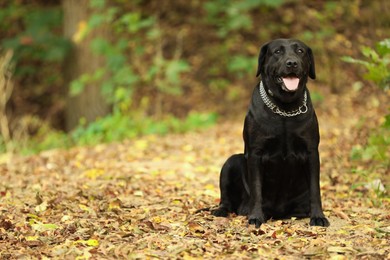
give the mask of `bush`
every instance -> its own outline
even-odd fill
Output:
[[[378,42],[375,49],[366,46],[362,47],[361,51],[366,60],[362,60],[349,57],[343,57],[342,60],[350,63],[362,65],[368,72],[364,75],[365,79],[372,81],[385,91],[390,89],[390,38]],[[352,159],[371,160],[383,161],[386,165],[390,165],[390,152],[388,148],[390,145],[390,114],[385,116],[385,121],[379,128],[372,131],[372,133],[368,139],[368,143],[365,147],[357,146],[352,149]]]
[[[386,167],[390,167],[390,149],[389,151],[390,143],[390,115],[385,116],[385,121],[379,128],[372,130],[370,135],[365,146],[358,145],[353,147],[351,154],[352,160],[361,160],[365,162],[370,161],[377,161],[383,163]]]
[[[368,71],[364,76],[365,79],[370,80],[377,84],[380,87],[385,90],[390,89],[390,38],[378,42],[375,49],[365,46],[361,48],[361,52],[366,59],[367,60],[356,59],[351,57],[345,56],[341,59],[344,61],[350,63],[362,65]]]
[[[75,146],[94,145],[127,139],[149,134],[164,135],[171,132],[180,133],[206,128],[215,124],[217,120],[217,114],[213,113],[199,113],[193,112],[183,119],[179,119],[173,116],[167,116],[163,119],[156,120],[150,117],[146,117],[141,113],[132,113],[131,117],[124,116],[120,113],[116,113],[97,120],[89,125],[84,125],[82,121],[79,126],[70,133],[65,133],[57,130],[53,130],[47,123],[41,122],[42,126],[34,137],[29,138],[25,140],[13,141],[12,145],[16,148],[17,151],[23,154],[32,154],[51,149],[60,148],[69,148]],[[0,136],[0,153],[6,152],[6,148]]]
[[[365,187],[371,187],[372,179],[377,178],[376,174],[382,172],[387,172],[390,166],[390,114],[385,115],[384,123],[375,129],[371,129],[366,145],[357,145],[352,148],[351,154],[351,158],[356,161],[359,161],[361,165],[357,167],[354,171],[362,176],[368,184],[366,182]],[[368,71],[364,76],[365,79],[372,81],[385,91],[389,90],[390,76],[390,39],[385,39],[377,44],[375,49],[368,47],[363,47],[361,51],[366,60],[357,59],[350,57],[342,57],[343,61],[363,66]],[[376,184],[375,190],[379,198],[384,194],[385,188],[379,189],[381,182],[380,178],[373,180]]]

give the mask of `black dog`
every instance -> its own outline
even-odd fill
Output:
[[[329,222],[323,214],[320,193],[320,168],[318,147],[319,143],[319,131],[317,119],[306,84],[309,77],[315,79],[315,65],[312,50],[301,41],[290,39],[277,39],[262,46],[259,56],[257,76],[261,75],[261,83],[255,87],[245,120],[243,134],[245,145],[244,154],[237,154],[230,157],[222,167],[220,178],[221,201],[218,209],[212,211],[212,215],[225,217],[231,212],[248,216],[249,224],[254,224],[257,228],[269,218],[277,219],[295,217],[310,217],[310,225],[321,226],[329,226]]]

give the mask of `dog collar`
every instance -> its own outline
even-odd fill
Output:
[[[259,89],[260,95],[264,103],[273,113],[278,114],[285,117],[293,117],[302,114],[306,113],[308,111],[307,102],[307,93],[305,90],[304,94],[304,97],[302,105],[297,109],[292,111],[285,111],[281,109],[271,101],[267,95],[262,82],[261,80],[259,87]]]

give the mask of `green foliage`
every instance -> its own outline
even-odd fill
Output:
[[[369,47],[362,47],[362,53],[366,58],[368,60],[361,60],[350,57],[343,57],[342,59],[347,62],[364,66],[368,71],[364,78],[372,81],[384,90],[389,89],[390,77],[390,39],[385,39],[377,44],[375,50]],[[375,160],[380,162],[388,168],[390,165],[390,155],[389,151],[390,141],[390,114],[386,114],[384,123],[378,128],[372,131],[368,139],[366,147],[358,146],[353,147],[351,154],[352,159],[358,160],[369,161]]]
[[[59,148],[68,148],[75,144],[69,139],[68,135],[60,131],[52,129],[46,126],[41,128],[36,136],[29,138],[22,143],[18,143],[18,141],[14,141],[16,149],[16,151],[20,152],[23,154],[31,154],[43,151],[48,150]]]
[[[43,63],[54,63],[59,64],[64,58],[70,47],[70,43],[54,31],[60,27],[62,22],[62,14],[59,7],[51,8],[37,9],[32,6],[21,6],[16,4],[12,4],[7,8],[0,10],[0,17],[12,19],[5,19],[9,21],[20,19],[24,30],[13,36],[3,39],[0,46],[5,49],[13,49],[14,53],[14,58],[16,65],[15,74],[20,77],[25,76],[37,76],[43,73],[32,61]],[[60,77],[59,73],[53,73],[54,76]],[[7,26],[13,28],[12,23]]]
[[[256,56],[254,56],[252,51],[248,52],[248,45],[239,37],[246,34],[251,35],[258,30],[256,22],[258,14],[262,12],[266,13],[267,10],[274,11],[284,3],[284,0],[246,0],[238,1],[216,0],[208,0],[202,2],[202,8],[206,11],[206,15],[201,21],[207,26],[215,28],[214,33],[224,42],[214,49],[214,46],[210,47],[207,56],[212,60],[215,56],[215,61],[212,66],[208,67],[209,85],[213,91],[217,92],[223,90],[229,83],[238,79],[240,80],[246,77],[254,78],[257,62]],[[225,74],[225,78],[221,80],[221,75]]]
[[[81,39],[91,40],[90,47],[94,54],[103,56],[106,64],[92,73],[82,75],[70,84],[70,95],[79,95],[88,84],[99,85],[103,94],[111,104],[114,112],[105,119],[100,119],[90,127],[80,124],[80,136],[96,136],[98,140],[115,139],[119,136],[127,136],[126,132],[131,130],[125,120],[141,113],[144,122],[161,119],[171,121],[168,125],[180,121],[165,114],[183,115],[192,109],[198,110],[197,101],[209,102],[202,107],[212,107],[217,98],[231,102],[239,102],[248,92],[243,88],[255,82],[256,58],[260,44],[277,37],[296,37],[308,42],[315,53],[318,70],[318,81],[335,89],[345,86],[345,68],[341,69],[338,61],[341,53],[355,54],[352,43],[372,40],[367,35],[374,28],[378,35],[387,35],[387,16],[379,12],[383,1],[372,1],[363,5],[359,1],[347,2],[324,1],[316,3],[276,0],[239,0],[157,1],[89,0],[91,15],[86,22],[86,29]],[[33,112],[43,118],[47,118],[58,127],[63,126],[64,82],[62,78],[62,62],[70,47],[69,42],[61,37],[62,29],[62,15],[60,1],[15,1],[7,0],[0,7],[0,24],[1,48],[14,48],[16,65],[15,92],[8,108],[12,115],[28,115]],[[373,50],[364,50],[375,65],[370,79],[386,78],[379,67],[388,60],[388,40]],[[100,137],[107,134],[105,124],[113,124],[113,129],[123,127],[123,132],[114,134],[110,137]],[[139,133],[170,131],[174,126],[154,126]],[[63,145],[63,139],[53,134],[53,147],[73,145],[75,140]],[[42,147],[52,147],[39,132],[35,138]],[[97,37],[99,30],[110,32],[108,37]],[[312,93],[313,101],[324,99],[319,93]],[[353,32],[356,25],[361,29],[358,37]],[[148,107],[143,106],[144,100],[148,100]],[[352,65],[346,70],[354,70]],[[144,119],[150,115],[153,119]],[[36,134],[35,127],[31,134]]]
[[[244,30],[245,31],[253,29],[253,19],[250,14],[250,12],[260,8],[261,7],[268,7],[275,8],[280,6],[285,0],[247,0],[239,1],[217,0],[212,0],[204,3],[204,8],[207,12],[207,23],[217,25],[218,29],[218,35],[221,37],[226,37],[227,34],[234,31]]]
[[[311,93],[310,91],[310,96],[313,103],[319,103],[323,102],[324,98],[324,97],[320,92],[316,91],[312,91]]]
[[[390,115],[387,115],[385,121],[382,126],[372,131],[372,132],[367,141],[367,145],[363,147],[361,146],[357,146],[353,147],[351,154],[351,158],[355,160],[371,161],[373,160],[378,161],[390,166],[390,155],[389,151],[390,143]]]
[[[106,64],[92,73],[82,75],[71,83],[69,94],[74,96],[80,94],[88,83],[100,84],[102,93],[112,105],[113,113],[88,125],[81,120],[79,126],[75,130],[68,134],[53,129],[47,124],[43,122],[37,133],[33,137],[12,142],[15,149],[24,153],[36,152],[48,149],[70,147],[74,145],[89,145],[120,140],[146,134],[165,134],[169,132],[184,132],[207,126],[215,123],[216,115],[212,113],[201,114],[191,113],[183,120],[170,115],[156,118],[145,115],[142,111],[144,107],[141,101],[134,101],[133,94],[141,88],[159,95],[164,94],[176,96],[183,93],[181,80],[184,74],[190,70],[190,63],[181,57],[180,48],[171,55],[167,55],[162,47],[163,34],[154,15],[150,16],[144,14],[138,7],[139,2],[125,3],[118,1],[117,6],[107,4],[106,0],[90,0],[90,6],[94,11],[87,22],[86,34],[90,34],[95,30],[99,30],[102,26],[108,28],[113,36],[108,39],[96,37],[92,39],[90,47],[95,54],[104,56]],[[12,5],[8,8],[0,10],[0,17],[8,17],[18,14],[26,29],[14,37],[9,37],[2,41],[2,47],[15,49],[17,68],[17,77],[37,74],[37,65],[30,61],[61,63],[70,46],[66,40],[58,36],[54,30],[62,24],[62,14],[59,7],[55,8],[36,9],[32,6]],[[0,151],[6,152],[5,145],[1,138],[0,143]],[[58,71],[52,74],[60,78]],[[39,76],[45,79],[45,73]],[[135,8],[126,9],[129,5]]]
[[[188,63],[184,60],[178,59],[180,60],[173,60],[169,61],[161,57],[156,57],[155,62],[151,67],[148,73],[148,81],[154,79],[156,84],[157,89],[161,92],[173,95],[178,95],[182,94],[182,89],[180,83],[181,83],[180,76],[183,72],[189,71],[190,67]]]
[[[106,60],[106,65],[98,70],[92,75],[84,74],[70,84],[70,95],[76,95],[82,92],[86,84],[94,82],[100,82],[104,96],[107,97],[107,101],[113,104],[114,109],[124,106],[129,107],[133,104],[132,99],[132,94],[141,87],[149,88],[156,93],[160,93],[172,95],[177,95],[182,94],[181,76],[190,70],[190,64],[185,60],[180,58],[180,53],[169,59],[161,52],[164,50],[157,48],[157,55],[150,59],[145,46],[156,43],[161,44],[161,32],[154,16],[145,17],[140,11],[134,10],[126,12],[121,11],[116,7],[101,8],[107,6],[104,0],[90,0],[90,6],[96,10],[91,16],[88,22],[88,32],[92,31],[100,26],[108,26],[113,35],[110,39],[96,38],[91,41],[91,50],[98,55],[103,55]],[[137,8],[137,3],[133,3],[134,7]]]
[[[254,71],[257,65],[257,61],[254,57],[248,56],[238,55],[234,55],[230,60],[227,66],[227,70],[232,73],[234,73],[239,77],[241,78],[245,76],[249,73],[252,72],[254,73]]]
[[[142,111],[144,107],[141,102],[137,105],[133,100],[133,94],[142,87],[150,90],[157,94],[166,94],[176,96],[182,94],[182,85],[181,81],[182,75],[190,70],[190,64],[185,60],[180,58],[180,53],[176,53],[172,58],[168,58],[164,55],[162,47],[153,47],[157,52],[151,60],[149,51],[146,47],[161,43],[162,34],[154,16],[146,16],[137,10],[137,4],[132,4],[135,8],[127,12],[120,12],[117,7],[102,8],[106,1],[96,1],[92,0],[89,5],[96,10],[88,21],[88,31],[90,32],[100,26],[109,26],[113,35],[110,39],[96,38],[91,41],[91,50],[98,55],[104,55],[107,64],[93,73],[82,75],[76,80],[71,83],[70,94],[75,95],[80,94],[86,84],[100,82],[103,94],[113,106],[113,113],[88,125],[82,124],[70,134],[73,141],[80,145],[89,145],[104,142],[110,142],[134,137],[145,134],[165,134],[169,132],[183,132],[199,128],[214,123],[216,119],[215,114],[190,114],[184,121],[171,116],[166,116],[157,120],[147,116]]]
[[[387,191],[385,186],[382,182],[380,178],[376,174],[372,172],[372,169],[369,170],[365,169],[358,169],[354,168],[356,169],[352,169],[352,173],[359,176],[359,181],[355,182],[351,185],[351,189],[355,190],[359,195],[365,198],[377,207],[381,207],[384,201],[387,197]]]
[[[384,89],[390,89],[390,38],[378,42],[375,49],[365,46],[361,48],[361,52],[366,59],[367,60],[356,59],[345,55],[342,59],[344,61],[350,63],[362,65],[368,72],[364,75],[365,79],[370,80],[374,82]]]
[[[133,114],[132,117],[125,117],[120,113],[114,113],[114,114],[100,119],[86,126],[80,126],[71,133],[72,140],[77,141],[77,145],[92,145],[105,142],[109,142],[132,138],[142,135],[153,134],[163,135],[172,132],[177,132],[181,133],[210,126],[216,123],[217,115],[213,113],[191,113],[183,121],[172,116],[168,116],[161,120],[155,120],[150,117],[146,117],[141,114]]]
[[[115,29],[119,32],[121,32],[126,31],[132,33],[137,33],[138,31],[152,27],[156,22],[156,21],[155,17],[144,18],[142,17],[140,12],[131,12],[125,14],[121,17],[116,25],[118,28]]]
[[[3,140],[0,140],[0,152],[17,151],[22,150],[30,134],[29,127],[24,124],[25,119],[40,116],[44,113],[50,113],[54,103],[59,100],[59,96],[63,95],[59,86],[63,83],[61,69],[62,63],[70,48],[70,43],[62,35],[62,15],[61,6],[49,5],[41,6],[35,3],[33,4],[22,1],[4,1],[0,9],[0,36],[1,40],[0,45],[0,49],[11,49],[13,52],[13,62],[15,66],[12,79],[14,92],[7,106],[7,116],[10,123],[10,130],[13,131],[12,140],[5,144]],[[56,142],[60,142],[56,137],[51,140],[54,144],[40,143],[36,145],[44,147],[57,146]],[[41,122],[40,127],[47,130],[44,125],[52,122]],[[10,116],[17,115],[17,118],[11,118]],[[33,133],[36,134],[35,126]],[[44,130],[38,130],[39,133]]]
[[[202,129],[209,127],[215,124],[217,119],[217,114],[213,113],[190,113],[184,120],[170,115],[158,120],[145,116],[141,113],[133,113],[125,117],[122,113],[117,112],[110,115],[99,119],[88,125],[82,123],[74,130],[68,134],[61,131],[57,131],[50,129],[48,125],[44,124],[37,135],[32,138],[18,142],[16,140],[14,144],[22,154],[31,154],[46,150],[58,148],[69,148],[73,146],[94,145],[127,139],[149,134],[164,135],[171,132],[180,133]],[[4,144],[0,142],[0,152],[6,152]]]

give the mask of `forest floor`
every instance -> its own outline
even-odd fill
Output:
[[[317,110],[321,131],[321,182],[323,209],[331,224],[328,228],[309,226],[309,219],[270,220],[258,229],[248,225],[245,217],[231,215],[227,218],[214,217],[206,211],[194,214],[198,209],[215,206],[219,203],[219,173],[221,165],[229,155],[243,150],[242,131],[243,116],[237,120],[221,118],[218,125],[202,131],[164,136],[147,136],[119,143],[44,152],[38,155],[20,158],[15,157],[0,165],[0,259],[148,259],[152,258],[165,259],[179,258],[184,259],[202,258],[209,259],[299,259],[306,258],[325,259],[390,259],[390,202],[387,195],[380,197],[370,186],[376,178],[385,184],[389,181],[386,171],[377,167],[377,173],[361,174],[365,166],[355,166],[350,160],[350,153],[353,145],[364,142],[363,137],[368,130],[380,121],[379,110],[383,113],[381,97],[367,95],[365,102],[356,102],[359,98],[357,91],[347,95],[328,94]],[[370,119],[362,122],[362,114]]]

